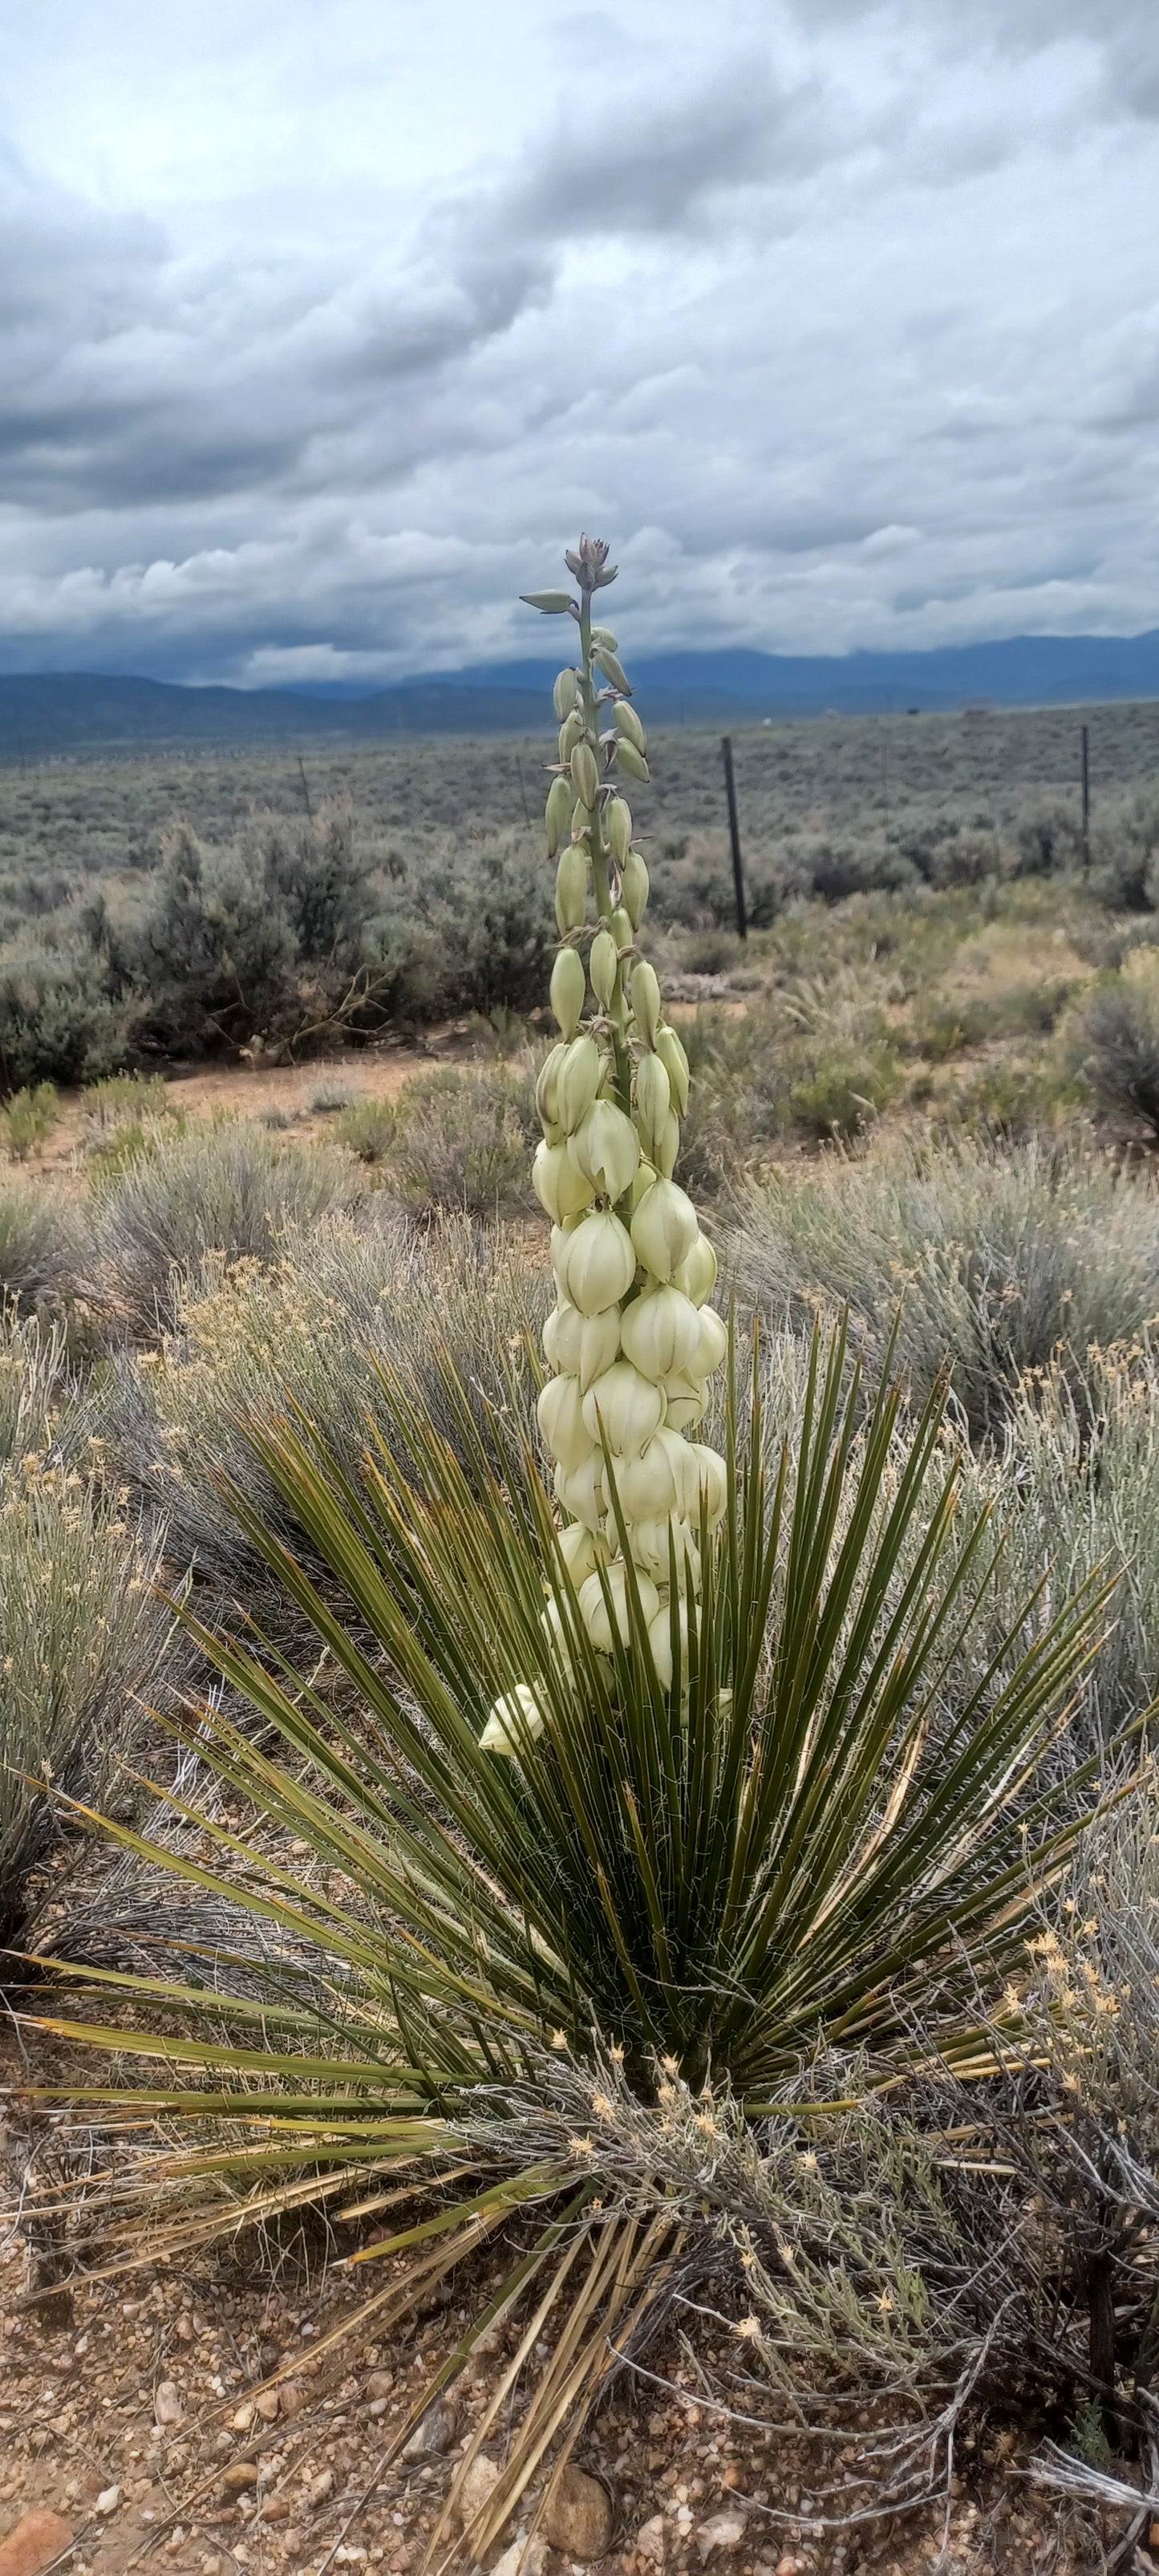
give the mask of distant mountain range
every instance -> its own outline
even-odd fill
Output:
[[[383,741],[445,733],[542,733],[551,721],[545,692],[556,663],[521,661],[417,678],[364,694],[340,689],[248,690],[72,672],[0,675],[0,759],[57,751],[302,740],[313,735]],[[746,723],[779,717],[947,710],[983,700],[998,706],[1089,703],[1159,697],[1158,630],[1130,638],[1042,636],[917,652],[856,652],[844,657],[787,657],[740,649],[632,658],[632,674],[642,709],[651,723]],[[567,651],[567,631],[559,628],[559,659]]]

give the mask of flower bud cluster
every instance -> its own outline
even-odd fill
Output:
[[[560,1542],[592,1645],[606,1655],[629,1634],[629,1557],[658,1675],[666,1688],[673,1682],[673,1604],[678,1634],[687,1630],[687,1600],[700,1590],[700,1539],[720,1521],[726,1502],[725,1461],[694,1435],[708,1407],[708,1385],[727,1348],[726,1328],[708,1303],[718,1268],[691,1201],[674,1178],[690,1073],[679,1035],[665,1020],[658,977],[635,945],[649,889],[621,779],[648,777],[645,731],[632,705],[614,634],[591,623],[591,592],[611,579],[604,546],[585,538],[567,561],[581,589],[580,604],[557,592],[532,595],[532,604],[556,614],[560,598],[579,623],[580,662],[560,672],[552,695],[561,735],[545,816],[549,855],[557,858],[556,909],[560,940],[549,995],[560,1033],[540,1072],[536,1099],[544,1137],[534,1157],[533,1183],[552,1225],[551,1252],[558,1299],[543,1332],[549,1376],[539,1397],[538,1417],[565,1523]],[[512,1753],[544,1724],[536,1694],[524,1685],[493,1709],[482,1742]],[[549,1640],[566,1663],[568,1624],[554,1594],[543,1616]],[[600,709],[610,702],[611,724],[600,731]]]

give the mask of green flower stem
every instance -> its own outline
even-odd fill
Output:
[[[626,1039],[626,1012],[622,968],[618,966],[609,1014],[612,1028],[616,1104],[630,1117],[631,1113],[631,1062]],[[581,593],[580,633],[582,674],[581,689],[585,724],[595,757],[599,761],[599,729],[592,668],[591,617],[591,592],[585,588]],[[596,919],[610,925],[612,911],[608,858],[603,836],[598,797],[590,833]]]

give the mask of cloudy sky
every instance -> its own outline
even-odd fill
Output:
[[[102,669],[253,683],[386,677],[550,649],[514,595],[557,576],[559,547],[584,525],[615,540],[621,635],[651,649],[702,642],[811,653],[1047,631],[1128,633],[1159,624],[1159,14],[1140,0],[639,0],[582,14],[551,0],[0,0],[0,668]]]

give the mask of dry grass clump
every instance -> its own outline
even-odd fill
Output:
[[[117,1770],[141,1733],[136,1695],[156,1686],[169,1620],[151,1594],[159,1554],[157,1542],[142,1543],[128,1514],[129,1488],[105,1488],[99,1446],[85,1439],[86,1415],[73,1390],[62,1330],[8,1311],[0,1313],[0,1942],[11,1938],[21,1917],[29,1873],[44,1856],[56,1831],[52,1799],[57,1793],[103,1802],[116,1795]]]
[[[356,1201],[361,1189],[352,1166],[326,1149],[279,1142],[254,1125],[225,1124],[149,1139],[97,1194],[91,1262],[91,1296],[112,1337],[146,1342],[173,1328],[190,1280],[204,1261],[217,1256],[227,1267],[238,1260],[273,1260],[286,1233]]]
[[[62,1195],[22,1179],[0,1183],[0,1298],[11,1298],[33,1308],[39,1303],[66,1304],[75,1293],[87,1250],[85,1224],[78,1210]]]
[[[534,1395],[529,1353],[548,1307],[547,1283],[521,1238],[450,1217],[416,1234],[379,1199],[360,1212],[341,1211],[284,1238],[275,1260],[225,1264],[219,1256],[187,1282],[177,1328],[156,1352],[114,1360],[106,1425],[118,1462],[155,1515],[167,1522],[169,1558],[238,1598],[261,1579],[261,1564],[233,1516],[224,1510],[213,1478],[220,1472],[289,1534],[274,1491],[239,1429],[239,1415],[268,1416],[291,1400],[350,1472],[355,1472],[372,1432],[402,1440],[379,1369],[385,1363],[401,1373],[431,1420],[462,1450],[464,1429],[457,1391],[463,1389],[487,1455],[503,1433],[509,1468],[518,1468],[522,1427]]]
[[[857,1343],[876,1359],[884,1349],[899,1302],[898,1359],[919,1402],[945,1365],[973,1440],[999,1435],[1023,1374],[1058,1361],[1078,1387],[1088,1348],[1130,1339],[1159,1307],[1159,1207],[1149,1179],[1116,1175],[1105,1160],[1079,1148],[1033,1140],[1014,1149],[964,1137],[935,1144],[888,1139],[860,1160],[834,1160],[804,1181],[774,1176],[745,1196],[731,1246],[734,1278],[768,1313],[800,1323],[819,1307],[849,1303]]]
[[[366,1099],[342,1108],[335,1121],[334,1136],[361,1159],[376,1167],[385,1191],[415,1222],[424,1223],[449,1211],[483,1219],[526,1212],[537,1206],[528,1176],[530,1147],[539,1133],[534,1104],[534,1070],[529,1061],[519,1068],[502,1064],[439,1068],[409,1081],[395,1102]]]

